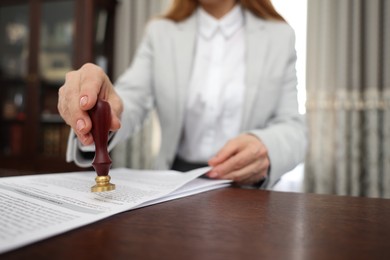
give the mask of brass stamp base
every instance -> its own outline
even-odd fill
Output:
[[[110,183],[110,181],[111,177],[109,175],[105,176],[97,176],[95,179],[96,183],[97,184],[91,187],[91,192],[103,192],[108,191],[115,190],[115,184]]]

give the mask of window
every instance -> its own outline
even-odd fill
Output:
[[[292,27],[295,31],[296,39],[297,63],[296,69],[297,67],[298,87],[297,85],[298,91],[299,113],[304,114],[306,111],[305,107],[306,97],[306,46],[307,12],[307,0],[295,0],[291,1],[283,0],[272,0],[273,3],[276,9],[286,20]]]

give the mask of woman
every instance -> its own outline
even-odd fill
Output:
[[[303,118],[298,114],[295,66],[294,33],[275,10],[269,0],[175,0],[164,18],[151,21],[131,66],[119,79],[114,88],[105,74],[95,65],[87,64],[78,70],[67,74],[64,86],[60,89],[58,107],[61,115],[73,129],[79,140],[71,136],[69,143],[67,158],[81,165],[85,163],[82,156],[83,145],[92,145],[91,122],[86,111],[93,107],[98,97],[108,101],[112,109],[111,129],[116,132],[110,143],[110,147],[137,131],[146,115],[152,108],[156,108],[160,120],[162,141],[156,164],[157,169],[187,169],[209,164],[212,168],[208,174],[210,178],[230,179],[241,185],[253,185],[265,188],[272,187],[283,174],[291,169],[303,159],[305,151],[305,129]]]

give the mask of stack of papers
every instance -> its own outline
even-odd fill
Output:
[[[230,186],[230,180],[214,180],[203,178],[198,178],[209,170],[209,168],[202,168],[184,173],[173,171],[158,171],[132,170],[123,168],[110,170],[111,182],[117,186],[114,191],[93,193],[89,190],[95,183],[96,172],[80,172],[53,174],[47,174],[0,178],[0,228],[0,254],[8,251],[100,220],[121,212],[187,196],[214,189]]]

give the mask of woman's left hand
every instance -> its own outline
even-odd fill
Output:
[[[270,165],[267,148],[264,145],[256,136],[249,134],[242,134],[226,143],[224,147],[218,152],[216,156],[210,159],[208,163],[212,168],[207,175],[211,178],[222,179],[228,179],[232,180],[239,185],[248,185],[255,184],[267,177],[268,170]]]

